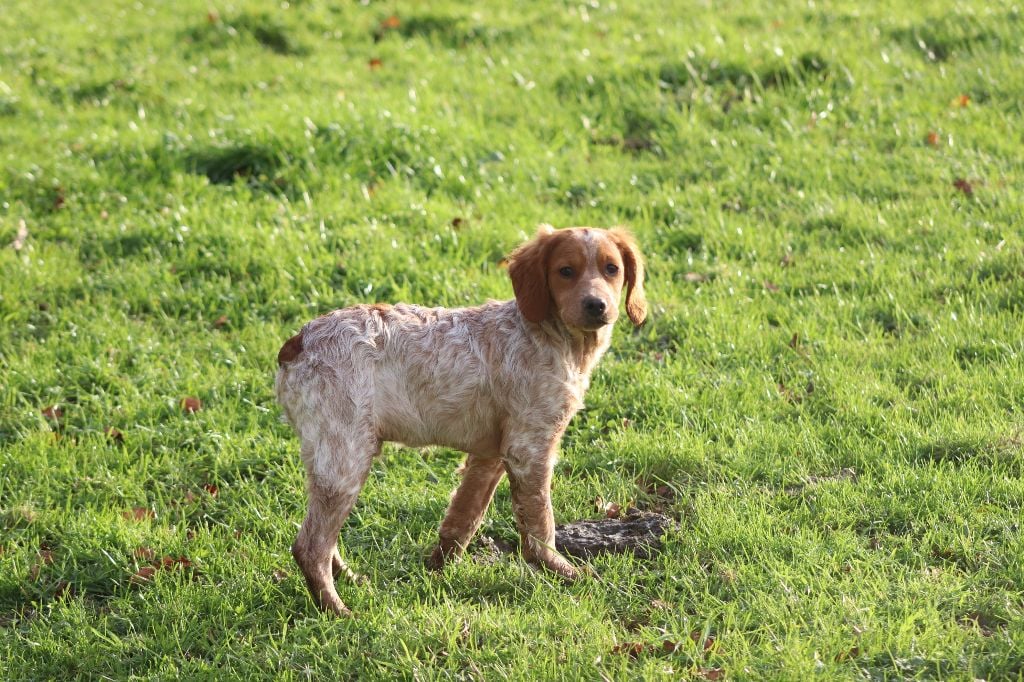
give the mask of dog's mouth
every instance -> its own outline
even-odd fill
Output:
[[[580,330],[589,332],[598,331],[605,327],[612,325],[616,321],[617,316],[605,314],[600,316],[587,316],[576,325]]]

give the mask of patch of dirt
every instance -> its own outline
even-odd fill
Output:
[[[674,522],[672,518],[663,514],[630,508],[622,518],[586,519],[556,526],[556,549],[563,554],[579,558],[587,558],[604,553],[630,553],[640,558],[649,558],[661,547],[661,537]],[[478,535],[470,545],[469,553],[475,561],[486,564],[495,564],[504,555],[518,551],[520,543],[486,535]]]
[[[564,554],[581,558],[588,558],[601,553],[630,553],[642,558],[649,558],[653,552],[659,549],[661,544],[661,537],[673,522],[671,518],[662,514],[640,512],[638,511],[622,518],[609,518],[578,521],[556,527],[556,549]]]

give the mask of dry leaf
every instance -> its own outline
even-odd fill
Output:
[[[701,677],[708,680],[719,680],[724,679],[725,673],[722,668],[714,667],[701,667],[698,672]]]
[[[962,108],[966,107],[970,104],[971,98],[965,94],[961,94],[952,101],[953,106]]]
[[[155,515],[153,511],[147,508],[141,507],[134,507],[132,510],[123,512],[122,516],[127,520],[141,521],[147,519],[151,519],[155,517]]]
[[[395,15],[391,15],[381,21],[380,28],[384,30],[390,30],[397,29],[401,23],[399,18]]]
[[[616,655],[627,655],[631,658],[638,658],[642,653],[645,647],[643,643],[637,642],[616,643],[611,652]]]
[[[938,147],[941,143],[941,139],[939,134],[935,131],[931,131],[926,135],[926,140],[927,144],[934,147]]]
[[[155,574],[157,569],[152,566],[145,566],[140,568],[131,576],[130,581],[132,583],[137,584],[149,581]]]
[[[860,653],[859,647],[855,646],[848,650],[840,652],[835,657],[835,662],[843,662],[857,657]]]
[[[370,70],[379,70],[383,65],[382,60],[378,58],[371,58],[368,63]]]
[[[63,409],[58,405],[53,405],[42,408],[41,413],[45,418],[53,420],[60,420],[63,416]]]
[[[215,484],[207,483],[203,485],[204,490],[208,493],[213,497],[215,497],[218,495],[219,491],[218,487]]]
[[[451,221],[451,225],[453,229],[459,229],[463,224],[463,218],[459,217],[454,217]]]
[[[202,405],[200,399],[193,397],[186,397],[181,400],[181,408],[187,413],[195,413],[202,409]]]
[[[684,281],[694,283],[703,282],[707,280],[706,275],[700,273],[694,272],[689,272],[684,275]]]
[[[222,315],[216,319],[213,323],[214,328],[222,328],[228,324],[229,320],[226,315]]]
[[[972,183],[965,179],[961,178],[956,178],[953,183],[953,186],[967,196],[973,196],[973,187]]]
[[[616,503],[610,503],[605,507],[605,512],[606,518],[612,519],[619,518],[621,511],[621,506]]]
[[[690,639],[696,644],[701,647],[704,652],[710,651],[714,647],[716,639],[710,635],[705,638],[703,632],[694,630],[690,634]]]
[[[124,436],[121,431],[114,427],[105,427],[104,432],[105,436],[111,441],[117,443],[124,443]]]
[[[206,16],[207,22],[210,24],[216,24],[220,22],[220,18],[218,13],[213,10],[209,10]]]

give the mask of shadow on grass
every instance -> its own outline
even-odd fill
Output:
[[[982,26],[978,20],[966,14],[958,13],[945,15],[940,18],[928,20],[911,26],[892,30],[889,35],[896,42],[915,51],[920,51],[928,62],[945,62],[964,54],[970,54],[979,49],[1002,46],[1003,40],[996,32]],[[1015,15],[1007,13],[1000,24],[1009,25],[1020,22]]]
[[[476,23],[466,17],[440,14],[424,14],[407,17],[397,17],[396,25],[391,25],[386,19],[373,33],[375,42],[385,39],[388,35],[395,35],[410,39],[422,39],[452,49],[464,48],[473,45],[491,46],[513,42],[525,33],[522,28],[497,27]]]
[[[242,13],[231,17],[220,18],[212,13],[207,22],[184,31],[183,38],[186,42],[206,48],[217,49],[228,47],[243,39],[252,40],[264,48],[276,54],[288,56],[305,56],[312,50],[293,36],[292,31],[275,17],[265,13]]]

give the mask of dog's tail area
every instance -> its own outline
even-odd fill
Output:
[[[290,417],[289,392],[285,388],[289,366],[299,358],[304,350],[303,339],[303,330],[285,341],[278,354],[278,363],[279,367],[275,379],[275,392],[278,403],[282,406],[283,420],[295,426],[295,421]]]

